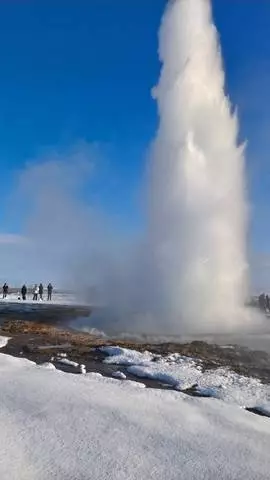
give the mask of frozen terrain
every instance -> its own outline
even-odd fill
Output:
[[[26,301],[21,300],[19,293],[11,293],[6,299],[0,298],[0,324],[9,319],[24,320],[34,321],[54,324],[71,322],[71,318],[75,322],[77,318],[86,317],[90,315],[92,309],[88,304],[84,303],[73,294],[69,293],[54,293],[52,301],[47,301],[46,294],[42,300],[33,301],[33,296],[29,294]]]
[[[263,384],[257,379],[244,376],[231,371],[229,368],[222,368],[210,369],[205,371],[202,367],[200,360],[182,356],[176,353],[165,356],[152,354],[147,351],[143,353],[124,348],[109,346],[100,349],[109,356],[103,361],[107,363],[126,366],[128,372],[136,377],[156,380],[179,390],[193,389],[193,392],[204,396],[216,398],[225,402],[238,405],[242,407],[255,408],[260,408],[263,406],[270,405],[270,386]]]
[[[269,450],[270,434],[270,420],[250,413],[238,407],[216,399],[193,398],[176,391],[165,391],[142,388],[140,384],[126,380],[106,379],[99,374],[71,375],[52,369],[50,365],[38,366],[33,362],[0,354],[0,437],[1,441],[0,458],[0,480],[48,480],[52,479],[67,480],[122,480],[161,479],[173,480],[232,479],[243,480],[268,479],[270,466]]]
[[[33,296],[32,292],[27,295],[27,300],[22,302],[20,291],[17,292],[12,292],[4,299],[0,297],[0,305],[3,304],[15,303],[24,304],[29,304],[34,305],[45,304],[52,305],[50,304],[59,305],[77,305],[82,303],[76,296],[75,294],[69,293],[61,293],[55,292],[52,297],[52,301],[47,301],[47,294],[45,290],[44,295],[44,299],[42,300],[33,301]]]

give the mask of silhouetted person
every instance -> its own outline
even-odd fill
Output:
[[[47,294],[48,292],[47,300],[50,301],[52,300],[52,295],[53,287],[51,283],[49,283],[47,287]]]
[[[266,306],[266,311],[267,309],[269,313],[270,309],[270,299],[268,293],[265,298]]]
[[[260,309],[265,311],[266,307],[266,298],[264,293],[263,293],[259,295],[259,305]]]
[[[25,301],[26,299],[27,292],[27,288],[25,284],[24,284],[21,289],[22,300]]]
[[[33,292],[33,301],[37,301],[38,300],[38,296],[39,290],[37,283],[34,287]]]
[[[6,298],[8,294],[9,288],[7,284],[8,283],[4,283],[2,290],[3,290],[3,298]]]
[[[44,289],[42,283],[40,283],[39,288],[39,296],[40,300],[43,300],[43,291]]]

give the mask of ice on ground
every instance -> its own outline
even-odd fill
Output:
[[[125,374],[124,373],[120,371],[117,371],[112,373],[112,377],[120,379],[125,379],[127,378]]]
[[[195,390],[196,393],[200,396],[205,397],[220,398],[219,389],[219,388],[223,388],[221,386],[219,387],[214,388],[208,387],[197,387]]]
[[[104,361],[104,363],[122,365],[126,366],[131,365],[146,365],[153,360],[153,354],[147,352],[141,353],[135,350],[128,349],[115,346],[103,346],[105,347],[100,347],[100,351],[108,356]]]
[[[41,345],[37,347],[39,351],[43,350],[56,349],[64,349],[69,348],[73,345],[69,343],[65,343],[67,344],[55,345],[57,344],[47,345]],[[62,353],[58,353],[58,356],[65,356],[68,354]]]
[[[70,366],[77,368],[79,365],[79,363],[73,361],[66,358],[59,357],[58,356],[56,361],[59,363]]]
[[[127,365],[129,373],[140,378],[146,378],[170,385],[178,390],[184,390],[194,387],[197,394],[204,396],[212,396],[220,399],[226,402],[235,404],[246,407],[252,407],[259,403],[264,404],[270,401],[270,386],[262,384],[259,380],[252,378],[243,376],[233,372],[226,368],[221,368],[210,370],[203,372],[200,362],[176,353],[168,355],[164,357],[154,355],[148,352],[142,353],[118,347],[106,347],[102,350],[110,356],[104,360],[108,363]]]
[[[3,447],[0,451],[0,480],[72,480],[76,479],[107,480],[139,480],[143,479],[156,480],[204,480],[224,480],[233,479],[242,480],[269,480],[270,460],[269,453],[270,431],[270,421],[266,418],[251,414],[234,406],[211,399],[194,398],[178,392],[147,389],[128,381],[122,382],[97,375],[74,375],[38,368],[33,362],[0,354],[0,430]]]
[[[0,336],[0,348],[4,348],[8,343],[8,342],[10,339],[10,337]]]

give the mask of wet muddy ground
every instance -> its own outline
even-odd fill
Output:
[[[17,320],[34,321],[38,318],[39,322],[47,323],[53,325],[59,325],[63,324],[71,319],[73,319],[90,316],[92,310],[90,306],[64,305],[51,303],[44,303],[40,302],[36,303],[25,303],[21,302],[17,303],[9,302],[6,303],[0,302],[0,324],[6,321]]]

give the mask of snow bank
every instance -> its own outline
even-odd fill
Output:
[[[56,367],[50,362],[46,362],[44,363],[39,365],[39,367],[44,368],[48,370],[56,370]]]
[[[96,375],[72,375],[40,368],[28,361],[0,354],[0,435],[2,447],[0,451],[0,480],[82,480],[86,479],[97,480],[140,480],[144,479],[167,480],[217,480],[242,480],[269,480],[270,460],[269,454],[270,432],[270,422],[267,418],[256,416],[234,406],[211,399],[193,398],[178,392],[147,389],[136,387],[129,381],[122,382]]]
[[[261,384],[260,380],[239,375],[225,368],[221,368],[214,370],[210,370],[203,372],[200,364],[193,359],[176,354],[171,354],[165,357],[155,356],[147,352],[141,353],[134,350],[123,349],[118,347],[106,347],[102,350],[111,356],[105,359],[105,363],[111,363],[120,364],[128,366],[128,372],[140,378],[149,378],[171,386],[179,390],[183,390],[194,387],[198,395],[215,397],[229,403],[235,404],[245,407],[253,407],[258,404],[265,404],[270,401],[270,386]]]

